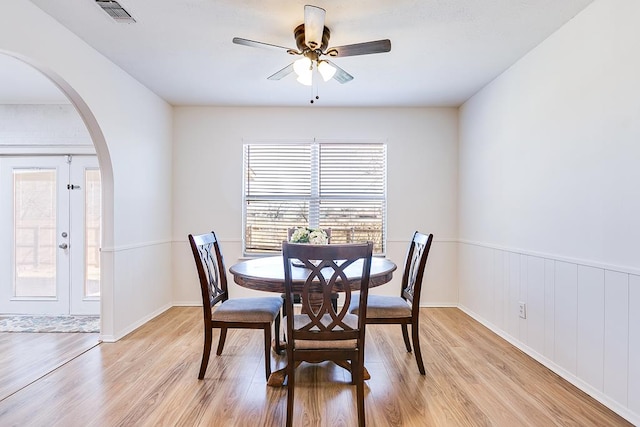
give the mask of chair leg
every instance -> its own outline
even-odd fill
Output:
[[[271,351],[270,353],[271,345],[271,323],[268,323],[264,329],[265,362],[265,366],[266,380],[268,381],[269,377],[271,374]]]
[[[425,375],[425,368],[424,368],[419,340],[419,333],[418,326],[415,322],[412,326],[412,338],[415,356],[419,371],[421,375]]]
[[[222,327],[221,329],[220,327],[220,334],[219,341],[216,354],[219,356],[220,355],[221,355],[223,350],[226,338],[227,333],[227,329],[226,327]]]
[[[292,357],[288,357],[287,374],[287,399],[286,422],[286,427],[293,427],[294,400],[295,378],[295,371],[296,365],[294,362]]]
[[[282,307],[281,312],[282,310],[282,315],[283,317],[287,315],[286,308],[286,304],[283,304]],[[284,292],[281,296],[282,300],[285,301],[285,295]]]
[[[279,312],[275,320],[274,324],[275,334],[275,352],[278,354],[282,354],[284,349],[281,345],[280,338],[280,330],[281,318]]]
[[[365,419],[364,396],[364,361],[362,356],[359,356],[355,364],[352,364],[353,370],[355,374],[356,384],[357,403],[358,425],[360,427],[365,427]]]
[[[202,359],[199,374],[197,379],[203,379],[207,368],[211,350],[212,342],[212,328],[206,328],[204,332],[204,342]]]
[[[408,333],[407,325],[408,324],[405,323],[401,324],[403,336],[405,344],[405,346],[407,350],[407,352],[411,352],[412,351]]]

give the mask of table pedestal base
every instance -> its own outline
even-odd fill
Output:
[[[273,372],[272,372],[267,382],[267,386],[277,387],[283,387],[287,376],[287,369],[286,367]],[[334,362],[338,365],[351,372],[351,366],[349,362],[345,361],[340,361],[338,362]],[[371,378],[365,366],[364,371],[364,380],[368,380]],[[298,368],[301,362],[296,362],[295,368]]]

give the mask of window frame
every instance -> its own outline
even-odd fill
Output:
[[[380,251],[373,254],[377,256],[385,256],[387,247],[387,207],[388,203],[387,190],[388,171],[387,142],[383,140],[360,139],[356,140],[350,139],[339,139],[324,140],[313,139],[277,140],[249,140],[243,139],[242,194],[242,253],[244,257],[256,257],[274,255],[273,251],[247,251],[247,213],[248,201],[260,199],[260,197],[253,198],[247,194],[248,184],[247,180],[248,176],[248,147],[263,145],[279,146],[294,145],[308,145],[310,149],[310,170],[315,176],[311,176],[310,181],[311,189],[308,196],[294,197],[290,199],[304,201],[308,204],[307,211],[309,218],[308,227],[318,227],[321,221],[319,208],[323,199],[335,201],[336,197],[321,197],[320,192],[321,185],[320,178],[320,160],[321,145],[368,145],[378,146],[382,150],[380,160],[383,164],[382,181],[379,183],[382,189],[379,195],[374,196],[361,194],[357,196],[353,196],[353,200],[376,201],[381,202],[381,210],[380,221],[382,229],[380,237]],[[289,197],[274,197],[273,200],[283,200]],[[316,209],[311,209],[312,202],[317,202]],[[322,227],[326,228],[331,227],[331,224],[323,224]]]

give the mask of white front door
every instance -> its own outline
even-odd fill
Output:
[[[99,255],[100,219],[100,177],[96,156],[43,156],[39,157],[7,157],[0,159],[0,312],[26,314],[99,314]]]

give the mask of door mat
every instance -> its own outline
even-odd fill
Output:
[[[66,315],[56,316],[34,315],[0,315],[0,332],[32,332],[36,333],[40,332],[45,333],[95,333],[100,332],[100,316],[76,316]]]

